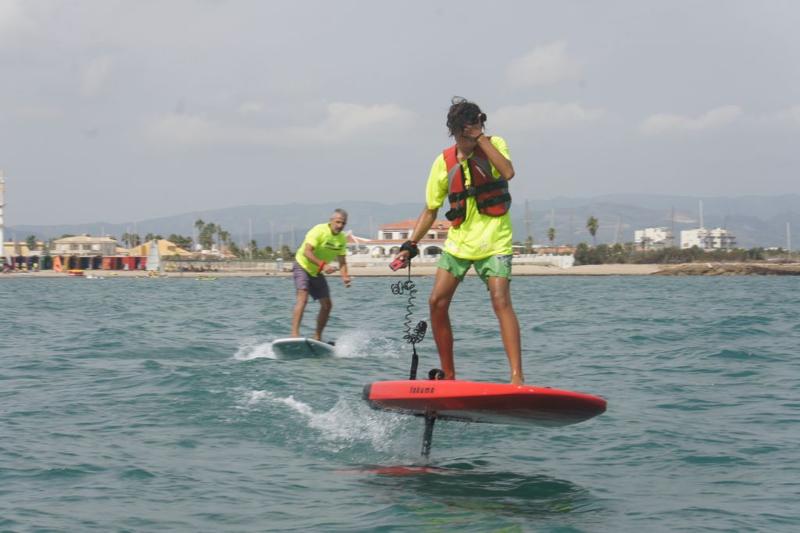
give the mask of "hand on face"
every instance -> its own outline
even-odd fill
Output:
[[[477,139],[483,132],[483,124],[479,122],[477,123],[465,126],[462,133],[462,136],[468,139],[473,141],[477,141]]]

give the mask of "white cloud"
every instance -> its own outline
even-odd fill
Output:
[[[674,132],[688,132],[699,131],[717,128],[730,124],[743,114],[742,109],[737,106],[723,106],[709,111],[696,117],[673,114],[655,114],[645,119],[640,126],[640,131],[647,135],[667,134]]]
[[[83,70],[81,84],[81,91],[84,96],[94,96],[100,91],[111,73],[113,62],[110,56],[100,56],[92,60]]]
[[[507,78],[512,86],[523,87],[550,85],[563,81],[579,79],[581,72],[580,66],[566,53],[566,42],[558,41],[534,49],[523,57],[513,60],[507,68]]]
[[[599,108],[595,109],[589,109],[577,103],[535,102],[523,105],[502,107],[489,116],[490,123],[492,128],[496,127],[500,130],[531,131],[540,129],[563,128],[593,122],[603,118],[606,114],[605,110]]]
[[[260,102],[248,101],[249,102],[244,102],[239,106],[238,111],[240,114],[247,115],[261,114],[264,110],[264,104]]]
[[[334,103],[327,106],[327,114],[317,125],[311,126],[272,128],[247,127],[227,124],[196,115],[170,114],[151,121],[145,128],[145,134],[148,139],[160,145],[267,145],[298,146],[310,143],[341,144],[353,141],[369,143],[382,139],[391,140],[399,133],[411,131],[415,118],[414,114],[393,104],[368,106],[344,103]]]
[[[25,20],[21,0],[2,0],[0,3],[0,32],[4,33],[13,28]]]
[[[344,103],[333,103],[328,106],[328,115],[318,126],[303,128],[291,128],[284,133],[299,143],[309,139],[317,142],[334,143],[356,139],[370,132],[380,135],[384,132],[388,134],[409,129],[414,123],[415,115],[393,104],[366,106]]]
[[[210,145],[222,143],[236,143],[246,141],[249,136],[247,130],[227,128],[202,116],[193,116],[173,113],[154,120],[146,126],[145,136],[151,141],[159,145]]]

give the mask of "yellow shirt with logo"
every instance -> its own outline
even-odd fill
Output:
[[[474,197],[468,197],[466,203],[466,216],[459,228],[451,227],[444,245],[444,250],[454,256],[462,259],[477,260],[496,255],[512,255],[512,226],[509,212],[497,217],[483,214],[478,211]],[[439,154],[432,166],[426,188],[426,201],[428,209],[437,210],[446,202],[446,207],[449,211],[449,202],[447,198],[449,191],[448,172],[443,154]],[[510,161],[509,151],[504,139],[493,135],[489,140],[500,153]],[[471,185],[471,176],[466,159],[461,163],[467,186]],[[500,178],[500,173],[491,165],[492,175],[496,178]]]
[[[346,234],[341,233],[334,235],[328,223],[322,223],[311,228],[307,233],[300,247],[297,251],[295,257],[296,262],[314,278],[319,274],[319,268],[317,264],[308,259],[305,255],[305,249],[307,244],[312,245],[314,255],[326,263],[330,262],[337,257],[346,255],[347,250],[346,246],[347,242]]]

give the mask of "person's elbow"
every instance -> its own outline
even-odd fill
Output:
[[[506,181],[510,180],[515,176],[515,172],[513,168],[513,166],[506,171],[501,174],[501,175]]]

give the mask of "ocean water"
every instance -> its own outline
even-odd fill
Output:
[[[336,358],[281,362],[271,356],[269,341],[288,334],[293,292],[291,279],[263,277],[201,281],[186,279],[0,279],[0,531],[451,531],[796,531],[800,529],[800,295],[795,277],[516,277],[511,288],[522,328],[527,383],[590,392],[608,399],[608,411],[595,419],[563,429],[437,422],[430,460],[420,458],[422,420],[371,410],[360,397],[365,382],[407,377],[411,350],[402,340],[406,297],[391,294],[392,278],[357,278],[349,291],[332,278],[334,311],[326,333],[337,341]],[[505,382],[508,370],[486,291],[477,279],[469,277],[458,291],[452,308],[459,378]],[[419,291],[413,321],[426,319],[431,278],[414,278]],[[420,374],[439,364],[430,334],[419,346]],[[303,324],[309,333],[318,306],[311,303]],[[382,473],[392,466],[409,466],[404,475]]]

